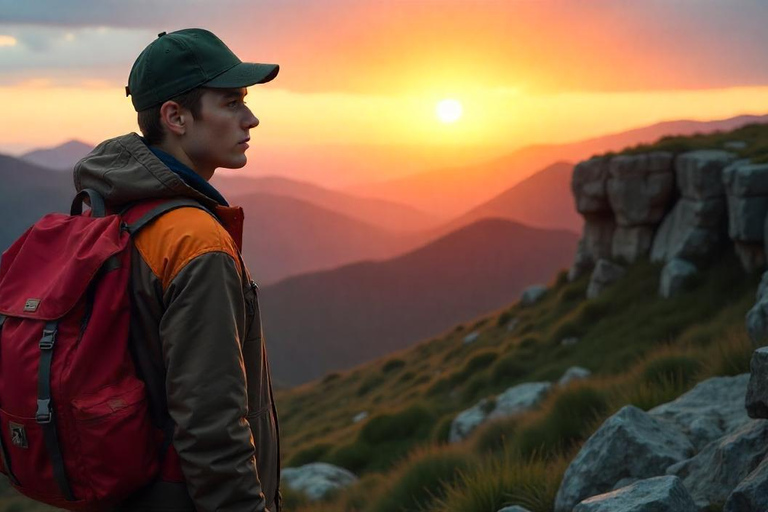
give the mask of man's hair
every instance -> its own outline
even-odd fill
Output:
[[[160,113],[162,104],[138,112],[138,125],[148,145],[155,145],[160,144],[163,140],[165,135],[163,126],[160,120]],[[206,89],[201,86],[184,93],[165,101],[173,101],[179,104],[183,108],[191,112],[193,119],[197,120],[201,118],[201,113],[202,105],[201,100]]]

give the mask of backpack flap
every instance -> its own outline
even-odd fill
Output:
[[[84,294],[90,282],[105,262],[125,248],[129,240],[129,235],[121,226],[121,221],[118,215],[96,218],[55,213],[45,216],[34,225],[5,252],[0,263],[0,313],[8,316],[31,318],[39,320],[55,320],[67,314]]]

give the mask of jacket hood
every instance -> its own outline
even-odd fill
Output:
[[[155,156],[135,132],[107,140],[98,145],[94,150],[76,164],[74,170],[74,182],[76,190],[92,189],[99,193],[108,205],[119,205],[139,200],[175,197],[188,197],[196,200],[206,207],[215,209],[217,202],[189,186]]]

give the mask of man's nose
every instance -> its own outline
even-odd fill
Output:
[[[259,120],[248,108],[248,114],[245,119],[244,123],[248,129],[254,128],[259,125]]]

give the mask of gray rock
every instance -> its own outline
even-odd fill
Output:
[[[688,458],[693,454],[693,445],[677,426],[657,419],[633,406],[626,406],[605,421],[601,427],[588,439],[567,469],[556,497],[555,512],[570,512],[573,507],[584,499],[610,491],[617,482],[625,478],[648,478],[661,475],[668,466]]]
[[[622,266],[607,260],[603,259],[598,261],[590,279],[587,291],[587,297],[591,299],[597,297],[607,288],[625,275],[626,269]]]
[[[758,347],[764,345],[768,339],[768,299],[760,299],[748,312],[746,318],[746,327],[753,346]]]
[[[582,502],[574,508],[572,512],[698,512],[698,509],[678,477],[669,476],[661,476],[642,480],[613,492],[592,497]]]
[[[609,202],[619,226],[655,225],[661,221],[673,198],[675,177],[672,171],[672,154],[667,152],[655,152],[636,155],[620,155],[612,158],[609,167],[610,177],[607,184]]]
[[[490,420],[507,417],[532,409],[542,401],[551,387],[551,383],[545,382],[532,382],[511,387],[496,397],[495,402],[486,398],[481,400],[474,406],[462,412],[455,417],[449,431],[449,443],[455,443],[467,438],[476,429],[482,424]]]
[[[694,262],[705,262],[710,260],[718,247],[727,240],[727,207],[725,197],[699,201],[683,198],[678,201],[671,212],[665,217],[655,235],[651,250],[651,260],[657,262],[666,262],[678,257]]]
[[[764,232],[766,216],[768,212],[768,196],[744,197],[739,197],[727,195],[728,215],[728,234],[732,240],[742,242],[760,244],[764,243]]]
[[[619,226],[615,231],[612,244],[612,258],[622,260],[632,264],[639,259],[648,255],[652,245],[655,230],[653,226],[643,226],[623,227]]]
[[[281,472],[281,482],[292,490],[304,493],[311,500],[317,500],[322,498],[330,491],[344,488],[354,483],[358,480],[354,474],[345,469],[326,463],[317,462],[294,468],[284,468]]]
[[[745,401],[746,410],[749,417],[757,419],[768,419],[768,347],[761,347],[754,351],[750,364],[750,379],[748,385]]]
[[[583,234],[584,248],[585,252],[591,259],[593,265],[597,263],[600,259],[609,258],[612,252],[613,237],[616,227],[615,222],[612,217],[589,218],[585,221]]]
[[[558,382],[558,386],[564,386],[573,381],[578,380],[585,379],[591,376],[591,372],[587,369],[579,366],[575,366],[568,369],[563,375]]]
[[[764,269],[766,262],[766,256],[763,244],[734,241],[734,249],[742,267],[746,272],[751,273]]]
[[[542,285],[534,285],[525,289],[522,294],[520,301],[523,306],[530,306],[536,303],[543,298],[547,291],[546,286]]]
[[[768,196],[768,164],[754,164],[744,159],[734,161],[723,169],[723,182],[726,190],[726,194],[743,198],[761,196]]]
[[[743,374],[732,377],[716,377],[705,380],[675,400],[652,409],[648,412],[653,417],[671,422],[679,427],[689,438],[698,451],[709,443],[736,430],[751,421],[746,412],[744,405],[744,399],[750,374]]]
[[[513,505],[515,506],[509,506],[499,510],[498,512],[530,512],[529,510],[517,505]]]
[[[506,328],[508,332],[510,332],[514,331],[516,329],[520,322],[519,318],[513,318],[507,323]]]
[[[684,198],[699,200],[724,196],[725,190],[723,185],[722,172],[725,167],[736,160],[736,156],[732,153],[720,150],[697,150],[681,154],[677,159],[675,163],[678,190]]]
[[[636,478],[628,477],[620,480],[613,486],[612,491],[614,491],[633,484],[641,480],[641,479]]]
[[[756,295],[756,301],[759,301],[768,298],[768,272],[765,272],[762,276]]]
[[[576,337],[565,337],[567,338],[562,339],[560,343],[563,346],[572,346],[578,343],[580,338]]]
[[[687,280],[697,273],[697,267],[691,263],[681,259],[676,258],[668,262],[664,267],[661,274],[659,293],[660,297],[669,298],[678,293],[682,290]]]
[[[514,386],[508,389],[501,394],[497,396],[495,407],[488,417],[490,419],[494,419],[506,417],[529,410],[537,406],[546,396],[553,385],[548,382],[530,382]]]
[[[768,420],[754,420],[739,429],[709,444],[693,458],[670,466],[666,474],[679,476],[699,508],[705,508],[724,503],[733,489],[757,467],[768,451]]]
[[[362,411],[354,416],[353,419],[353,423],[358,423],[366,419],[369,415],[370,414],[366,411]]]
[[[583,238],[579,240],[573,264],[568,271],[568,281],[572,282],[589,273],[593,270],[595,262],[586,247],[585,239]]]
[[[742,480],[729,496],[722,511],[724,512],[765,512],[768,508],[768,458],[765,458],[752,473]]]
[[[723,144],[723,147],[727,149],[738,150],[745,149],[747,146],[747,142],[743,141],[728,141]]]
[[[473,331],[465,336],[463,340],[463,344],[468,344],[472,343],[478,339],[479,335],[480,335],[478,331]]]
[[[609,213],[611,211],[607,196],[606,185],[609,174],[608,170],[609,158],[605,157],[595,157],[585,161],[579,162],[575,167],[572,175],[571,188],[575,199],[577,211],[582,214]]]
[[[466,438],[479,426],[486,421],[489,413],[494,407],[493,402],[485,398],[478,402],[475,406],[463,411],[454,418],[449,431],[449,443],[456,443]]]

